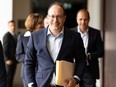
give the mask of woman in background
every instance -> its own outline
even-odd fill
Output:
[[[37,13],[33,13],[29,15],[28,15],[25,21],[25,26],[27,31],[25,33],[21,33],[18,37],[18,39],[16,51],[16,59],[17,61],[22,63],[23,64],[22,67],[22,78],[24,86],[24,87],[28,87],[27,82],[25,78],[25,72],[24,65],[26,50],[28,41],[31,34],[31,32],[39,30],[43,28],[44,27],[43,22],[43,16]]]

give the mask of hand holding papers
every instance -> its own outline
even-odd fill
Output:
[[[75,64],[67,61],[62,60],[60,61],[56,61],[56,84],[59,85],[64,86],[65,84],[65,82],[64,81],[69,78],[72,78],[74,73]]]

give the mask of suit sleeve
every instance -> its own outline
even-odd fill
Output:
[[[76,64],[76,68],[75,75],[76,75],[81,79],[83,73],[85,68],[86,62],[86,61],[85,57],[86,59],[85,50],[82,39],[79,33],[78,36],[76,39],[76,46],[75,50],[77,51],[75,51],[76,59],[75,57],[76,62],[75,60]]]
[[[10,40],[9,42],[10,38],[8,34],[5,34],[3,38],[3,44],[4,54],[5,60],[8,60],[10,57],[9,48],[10,50]]]
[[[97,31],[96,33],[96,37],[95,44],[93,44],[94,46],[94,48],[90,48],[94,50],[95,51],[91,51],[90,49],[91,58],[95,59],[101,57],[103,57],[104,53],[104,47],[102,39],[100,33],[100,31]]]
[[[35,86],[36,82],[35,81],[35,75],[36,61],[36,51],[34,46],[33,35],[31,35],[29,39],[29,41],[27,45],[27,50],[25,60],[26,76],[26,78],[28,82],[29,83],[33,82]]]
[[[16,60],[19,62],[23,62],[24,64],[25,56],[24,47],[22,42],[22,38],[20,37],[24,34],[20,34],[18,37],[18,40],[16,50]]]

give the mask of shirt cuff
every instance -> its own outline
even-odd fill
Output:
[[[86,53],[88,54],[88,59],[91,60],[91,54],[90,53]]]
[[[78,76],[74,75],[74,78],[78,79],[80,82],[80,78]]]
[[[33,82],[32,82],[28,84],[28,87],[33,87],[31,86],[35,83]]]

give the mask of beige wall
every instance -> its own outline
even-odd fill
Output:
[[[105,2],[105,12],[104,16],[105,20],[104,19],[104,24],[105,34],[104,32],[105,38],[105,52],[104,67],[104,87],[115,87],[116,85],[116,66],[115,68],[116,64],[116,9],[115,11],[116,5],[116,0],[104,0]]]
[[[13,0],[13,18],[16,22],[17,28],[17,32],[21,32],[25,31],[25,28],[20,28],[19,30],[18,25],[18,21],[21,20],[25,20],[26,17],[30,14],[31,10],[31,0]]]
[[[16,24],[16,28],[17,30],[16,31],[17,33],[22,32],[26,31],[25,30],[25,28],[23,28],[19,29],[18,26],[18,20],[25,20],[25,18],[26,18],[29,13],[30,15],[31,9],[31,0],[13,0],[13,19],[15,20]],[[21,76],[21,63],[19,63],[17,67],[17,68],[14,80],[14,87],[23,87]]]
[[[88,10],[90,13],[90,23],[89,24],[90,26],[95,28],[101,31],[101,34],[103,34],[103,0],[88,0],[88,5],[87,6]],[[100,79],[99,80],[95,80],[97,81],[96,86],[99,87],[104,87],[102,86],[103,74],[102,76],[103,70],[103,65],[102,67],[103,63],[103,58],[99,58],[99,62],[100,72]]]

